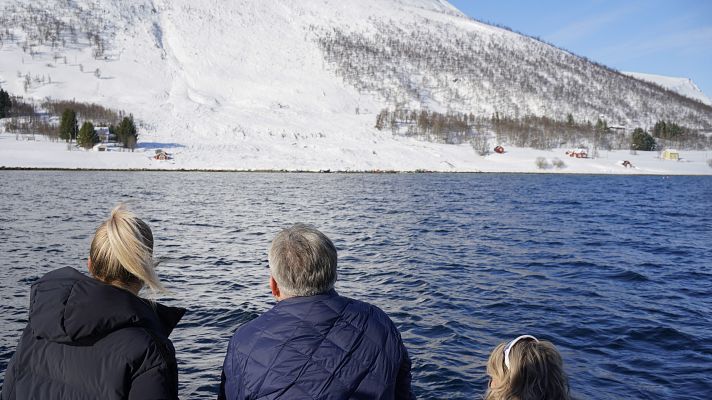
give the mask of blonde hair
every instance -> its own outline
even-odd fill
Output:
[[[485,395],[485,400],[570,400],[568,381],[563,369],[563,361],[556,347],[548,341],[523,340],[515,344],[511,349],[509,355],[510,369],[505,365],[504,354],[506,343],[499,344],[490,355],[487,365],[487,374],[495,381],[496,385],[491,384]]]
[[[154,293],[161,292],[165,290],[155,271],[155,263],[153,257],[153,235],[149,226],[126,208],[122,203],[113,209],[109,218],[98,227],[91,244],[89,257],[91,262],[90,272],[95,277],[107,283],[121,287],[125,287],[139,283],[145,284]]]

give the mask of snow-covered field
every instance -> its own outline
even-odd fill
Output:
[[[188,145],[155,142],[144,143],[134,152],[101,152],[70,149],[65,142],[51,142],[39,137],[32,141],[17,139],[15,135],[0,134],[0,167],[9,168],[108,169],[197,170],[228,170],[245,171],[268,170],[309,171],[414,171],[421,170],[445,172],[497,172],[542,173],[690,175],[712,175],[708,160],[712,159],[712,151],[680,151],[681,161],[660,160],[658,152],[638,152],[635,156],[627,151],[599,151],[599,158],[577,159],[565,156],[566,149],[557,149],[549,151],[508,147],[504,154],[491,154],[484,157],[477,155],[469,145],[449,145],[420,142],[404,138],[373,137],[374,150],[378,144],[378,151],[353,150],[324,138],[301,141],[308,147],[290,156],[290,144],[277,148],[260,148],[252,144],[243,146],[238,144],[209,146],[197,143]],[[173,160],[159,161],[154,159],[155,150],[160,148],[172,154]],[[542,169],[536,164],[539,157],[546,159],[547,168]],[[634,167],[626,168],[621,165],[624,160],[630,161]],[[558,169],[554,166],[557,159],[566,165]],[[399,141],[414,142],[404,147]],[[325,142],[317,147],[316,143],[321,140]],[[413,149],[409,154],[404,149]]]
[[[442,26],[478,34],[484,46],[488,40],[499,40],[527,53],[546,45],[465,17],[447,2],[439,0],[361,0],[357,3],[329,0],[309,2],[296,0],[216,2],[212,0],[139,0],[128,2],[113,0],[78,0],[70,2],[51,0],[0,0],[0,10],[23,21],[8,29],[14,39],[0,44],[0,86],[11,93],[39,101],[46,98],[92,102],[133,114],[139,123],[139,149],[135,152],[106,152],[67,151],[67,144],[39,140],[31,141],[16,140],[15,134],[0,133],[0,166],[16,168],[199,169],[203,170],[466,171],[681,174],[712,174],[706,162],[712,155],[683,151],[681,163],[656,160],[657,153],[631,155],[627,152],[602,152],[598,159],[576,160],[564,156],[565,148],[551,152],[511,148],[503,155],[478,156],[469,145],[446,145],[397,136],[374,128],[378,111],[395,105],[372,91],[356,89],[330,68],[315,40],[316,30],[343,27],[371,33],[378,24],[403,24],[407,26]],[[97,57],[85,31],[76,42],[63,33],[66,45],[54,47],[28,37],[38,9],[47,10],[74,27],[84,18],[107,40],[102,55]],[[426,94],[423,81],[454,81],[440,76],[420,76],[420,71],[406,71],[415,88]],[[541,170],[535,164],[536,157],[561,158],[567,167]],[[451,100],[435,102],[438,93],[430,93],[431,110],[447,110]],[[157,148],[173,153],[173,160],[158,161],[151,158]],[[627,170],[616,163],[630,159],[637,168]],[[481,101],[489,112],[494,111],[494,102]],[[447,41],[449,31],[432,31]],[[685,111],[684,104],[673,103],[670,108]],[[533,99],[537,110],[544,107]],[[477,89],[489,93],[489,87]]]

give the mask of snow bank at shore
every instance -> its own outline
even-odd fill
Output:
[[[712,151],[680,151],[680,161],[661,160],[658,152],[639,152],[635,155],[627,151],[600,151],[597,158],[579,159],[568,157],[565,153],[567,149],[541,150],[507,147],[504,154],[493,153],[484,157],[477,155],[469,145],[450,145],[422,142],[405,138],[374,135],[372,149],[339,140],[331,140],[327,137],[303,138],[288,140],[282,145],[274,145],[273,138],[262,143],[256,139],[242,144],[238,143],[209,145],[203,143],[179,144],[157,140],[144,142],[133,152],[110,151],[106,152],[88,151],[69,147],[63,142],[51,142],[41,137],[31,140],[24,140],[12,134],[0,134],[0,167],[11,168],[84,169],[215,170],[253,171],[258,170],[318,171],[410,171],[552,173],[688,175],[712,175],[712,168],[708,163],[712,156]],[[159,161],[153,158],[158,148],[171,154],[172,160]],[[633,164],[633,168],[627,168],[622,165],[625,159]],[[557,167],[557,159],[565,165]],[[537,162],[538,157],[546,160]]]

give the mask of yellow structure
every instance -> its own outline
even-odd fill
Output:
[[[662,159],[665,160],[670,160],[679,161],[680,157],[679,158],[679,154],[676,150],[670,149],[668,149],[663,151],[662,155]]]

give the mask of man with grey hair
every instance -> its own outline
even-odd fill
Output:
[[[238,328],[230,342],[224,362],[219,398],[232,400],[241,399],[414,399],[411,387],[411,362],[398,330],[388,316],[380,309],[367,303],[341,296],[333,289],[337,276],[337,251],[330,239],[313,227],[301,223],[281,231],[274,239],[269,252],[270,286],[277,303],[271,310]]]

